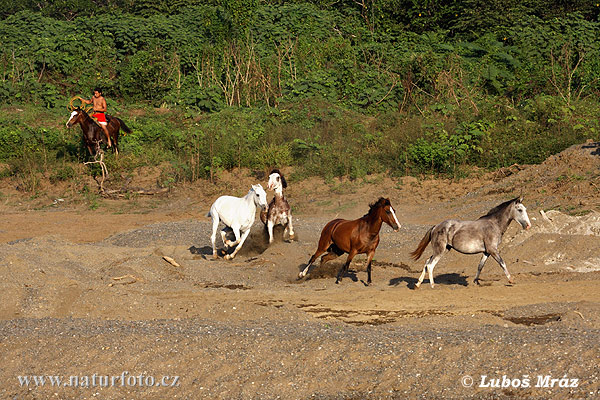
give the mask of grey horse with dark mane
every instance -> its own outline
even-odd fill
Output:
[[[520,223],[524,229],[529,229],[531,225],[526,209],[522,202],[522,198],[518,197],[507,201],[493,208],[485,215],[474,221],[445,220],[429,229],[417,247],[410,255],[415,260],[419,259],[430,242],[432,242],[433,254],[426,263],[415,288],[419,288],[424,279],[426,271],[428,270],[431,287],[434,288],[433,269],[446,251],[454,249],[464,254],[472,254],[483,253],[474,282],[479,284],[479,276],[488,257],[492,256],[502,268],[509,282],[514,283],[505,263],[498,252],[498,247],[501,242],[502,236],[513,219]]]

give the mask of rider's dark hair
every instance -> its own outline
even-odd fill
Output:
[[[98,87],[96,87],[95,89],[94,87],[94,92],[96,92],[96,91],[102,94],[102,89]]]

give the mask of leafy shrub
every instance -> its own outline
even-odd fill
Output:
[[[494,126],[487,121],[474,121],[459,124],[455,129],[454,133],[450,133],[440,124],[435,124],[429,127],[429,131],[425,138],[418,138],[414,143],[409,146],[407,151],[411,160],[419,171],[441,172],[456,171],[456,166],[464,163],[471,157],[484,151],[481,145],[482,141],[489,135],[488,131]]]
[[[49,178],[50,182],[54,183],[62,181],[67,181],[76,177],[76,172],[74,168],[70,165],[65,165],[58,168],[53,171]]]
[[[267,144],[260,146],[254,154],[250,163],[249,164],[250,168],[260,170],[264,170],[274,166],[284,166],[291,165],[293,160],[290,143],[285,143],[280,145],[272,144]]]

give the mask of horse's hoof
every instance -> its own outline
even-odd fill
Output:
[[[432,290],[435,286],[434,284],[431,284],[431,285]]]
[[[232,255],[228,254],[224,256],[224,259],[227,260],[232,260],[234,257]]]
[[[218,259],[218,256],[215,252],[212,257],[214,259]]]
[[[474,279],[474,281],[473,282],[479,286],[481,285],[480,282],[480,280],[478,279]]]

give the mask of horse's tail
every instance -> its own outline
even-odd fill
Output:
[[[130,128],[126,125],[124,121],[119,118],[116,118],[119,122],[122,130],[126,133],[130,133],[132,132]]]
[[[418,260],[421,256],[431,240],[431,234],[434,227],[431,227],[426,233],[420,242],[418,246],[414,251],[410,253],[411,258],[415,259],[413,260]]]

